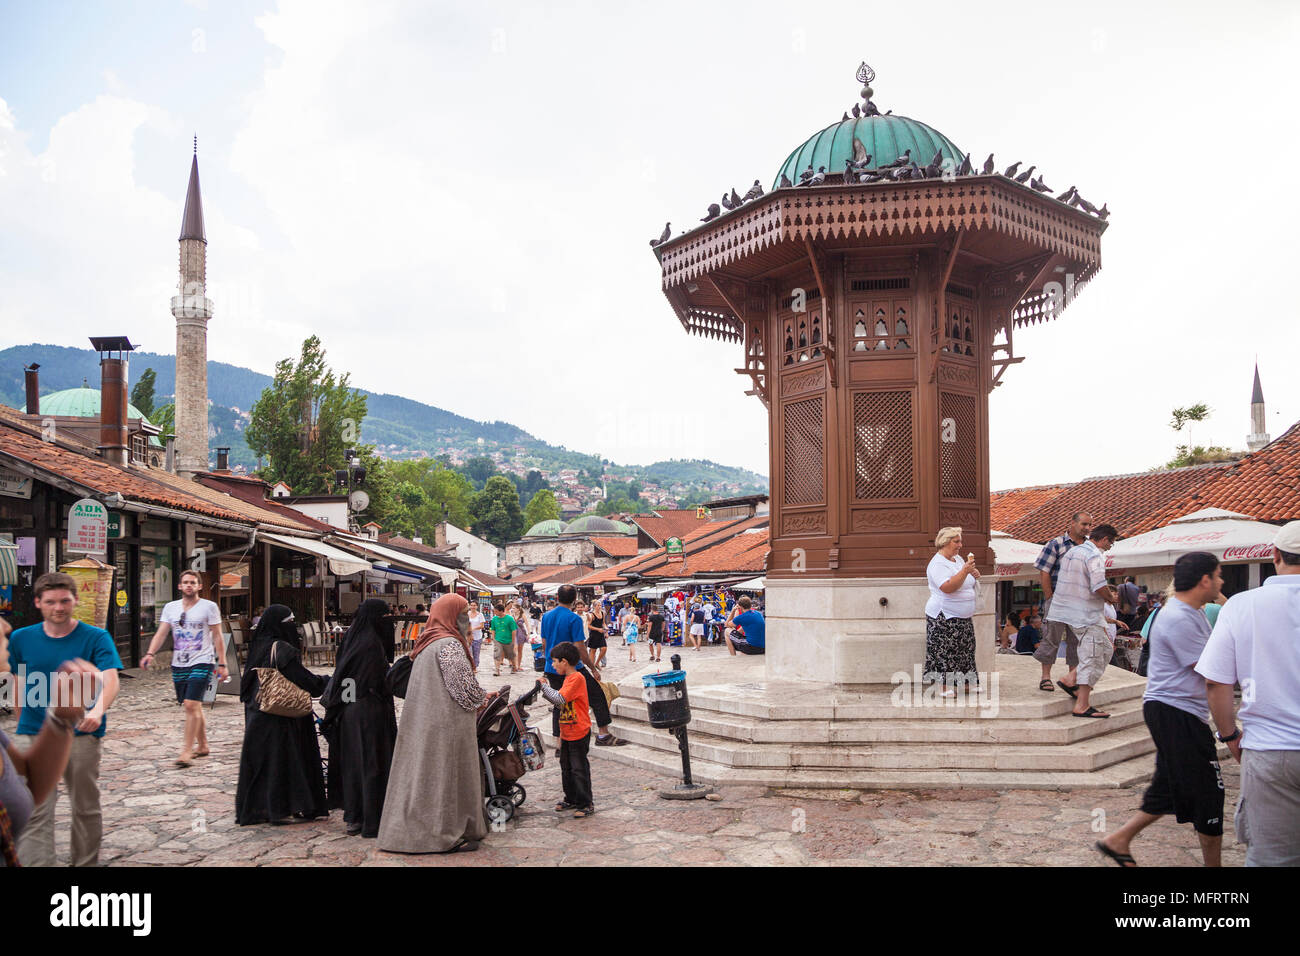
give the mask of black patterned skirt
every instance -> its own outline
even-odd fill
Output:
[[[932,681],[945,680],[949,685],[956,682],[951,675],[962,674],[971,685],[976,682],[975,640],[972,620],[967,618],[948,618],[941,614],[938,618],[927,616],[926,653],[924,669],[925,679]]]

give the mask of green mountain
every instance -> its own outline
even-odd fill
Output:
[[[507,422],[480,422],[420,402],[390,394],[366,392],[368,413],[361,430],[363,439],[389,458],[417,457],[420,453],[468,456],[499,453],[505,462],[552,473],[569,468],[599,476],[603,464],[620,474],[666,487],[681,486],[683,497],[693,501],[713,494],[719,497],[767,491],[767,478],[751,471],[700,460],[665,461],[646,466],[620,466],[599,458],[550,444]],[[82,386],[99,387],[98,354],[89,349],[34,344],[11,347],[0,351],[0,402],[18,408],[24,407],[24,365],[39,363],[41,394]],[[242,438],[245,417],[272,377],[226,363],[208,362],[210,447],[230,446],[231,464],[254,468],[257,461]],[[130,355],[130,384],[132,388],[145,369],[154,368],[156,405],[171,401],[175,383],[175,356],[139,351]]]

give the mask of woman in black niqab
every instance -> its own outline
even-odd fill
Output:
[[[301,662],[300,643],[290,608],[274,604],[265,610],[251,639],[240,695],[245,704],[245,728],[236,796],[236,821],[241,825],[271,822],[276,824],[328,815],[319,747],[313,717],[284,717],[261,712],[257,707],[258,676],[255,668],[275,666],[284,676],[315,697],[321,694],[327,679],[313,674]]]
[[[388,665],[385,652],[385,632],[391,634],[393,626],[386,602],[370,598],[361,605],[340,646],[335,671],[320,701],[327,711],[322,729],[330,746],[327,781],[329,808],[342,808],[348,834],[374,838],[378,833],[397,729],[393,698],[384,683]]]

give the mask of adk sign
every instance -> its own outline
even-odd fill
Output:
[[[68,533],[68,551],[92,554],[107,554],[108,514],[103,504],[92,499],[82,499],[72,505],[69,512]]]

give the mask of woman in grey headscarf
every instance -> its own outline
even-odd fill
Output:
[[[409,656],[413,662],[393,757],[378,839],[380,849],[397,852],[421,853],[475,850],[488,829],[484,805],[483,772],[477,748],[476,713],[488,696],[475,679],[470,641],[468,601],[457,594],[447,594],[433,604],[427,623]]]

